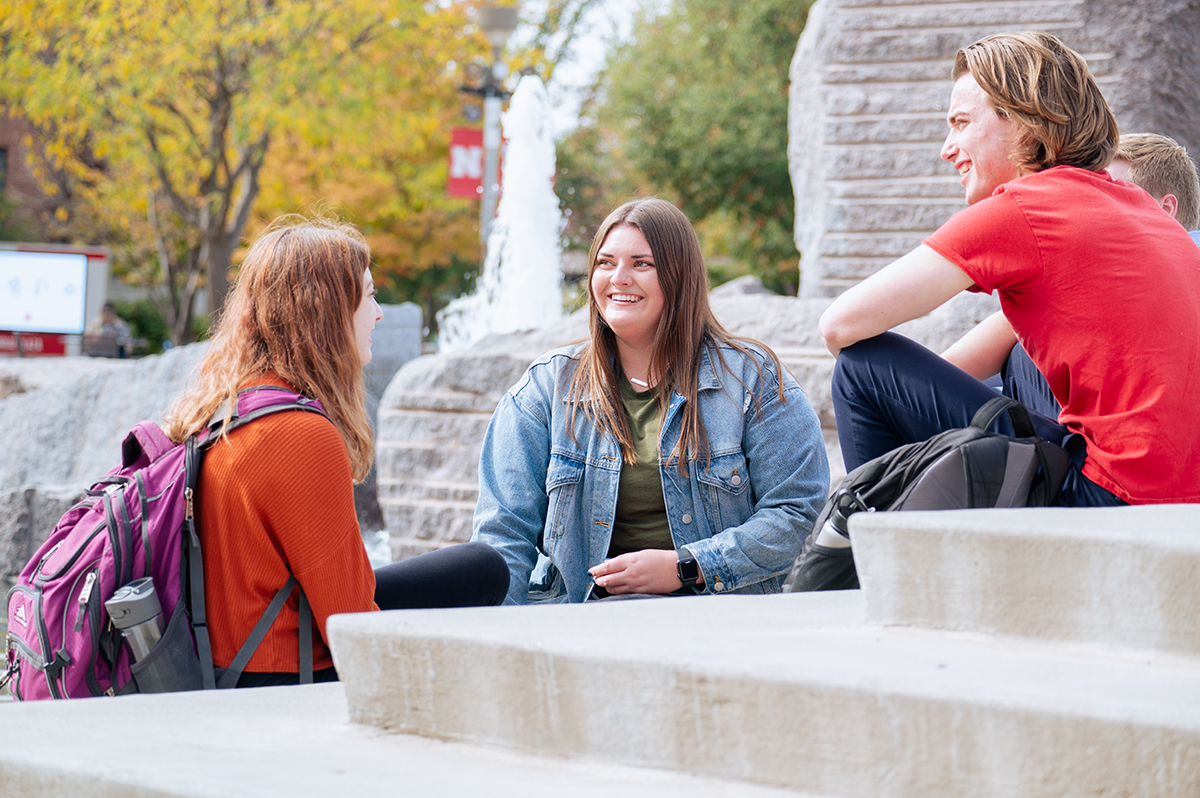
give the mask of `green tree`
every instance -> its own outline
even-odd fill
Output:
[[[614,49],[602,74],[586,121],[563,146],[562,164],[578,174],[560,174],[559,194],[574,218],[581,215],[598,224],[604,209],[631,192],[655,193],[677,202],[702,231],[710,219],[731,255],[778,292],[796,293],[798,255],[793,242],[794,203],[787,161],[787,109],[789,65],[806,18],[809,0],[750,0],[732,5],[722,0],[680,0],[658,15],[643,16],[637,25],[635,39]],[[581,193],[580,181],[595,184]],[[601,209],[590,203],[603,197]]]
[[[59,173],[72,196],[83,198],[142,255],[151,254],[172,301],[167,315],[177,341],[190,329],[190,294],[206,282],[212,310],[219,309],[226,292],[231,264],[262,187],[262,171],[274,147],[288,137],[314,149],[356,148],[379,136],[396,106],[420,109],[428,86],[443,77],[445,63],[423,58],[430,41],[451,40],[462,25],[462,9],[406,0],[242,0],[163,0],[117,3],[110,0],[14,0],[0,14],[0,100],[37,126],[45,156],[42,174]]]

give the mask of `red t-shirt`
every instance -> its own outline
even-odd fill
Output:
[[[356,520],[350,460],[342,437],[327,418],[307,411],[288,411],[266,416],[230,433],[227,441],[218,441],[207,451],[200,470],[198,518],[205,572],[206,607],[215,665],[227,668],[278,589],[287,581],[289,567],[305,590],[319,634],[313,634],[314,668],[319,670],[334,665],[325,638],[326,619],[335,613],[379,610],[374,601],[375,580]],[[298,672],[298,595],[295,590],[245,669],[251,672]],[[272,373],[252,383],[287,386]]]
[[[1163,212],[1141,188],[1098,173],[1071,167],[1057,167],[1007,182],[990,197],[955,215],[924,243],[965,270],[979,292],[998,291],[1003,312],[1063,408],[1058,420],[1087,440],[1088,455],[1083,474],[1131,504],[1200,502],[1200,251],[1180,225]]]

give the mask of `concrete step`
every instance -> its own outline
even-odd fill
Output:
[[[327,798],[338,796],[502,796],[524,798],[538,794],[608,798],[617,795],[645,798],[692,798],[700,794],[745,798],[780,798],[796,794],[754,785],[581,760],[549,759],[411,736],[391,735],[349,722],[342,685],[336,684],[144,696],[26,704],[0,703],[0,795],[33,798],[79,795],[91,798],[127,798],[134,796],[197,798],[272,796]]]
[[[1016,636],[1030,639],[1114,646],[1200,658],[1200,505],[1164,505],[1111,508],[1058,508],[857,514],[849,520],[856,562],[866,599],[866,619],[869,623]]]
[[[397,612],[331,618],[328,628],[353,720],[386,730],[552,757],[580,757],[835,796],[899,797],[1118,795],[1192,796],[1200,794],[1200,663],[1173,657],[907,629],[864,626],[864,599],[859,591],[819,594],[705,597],[550,606]]]

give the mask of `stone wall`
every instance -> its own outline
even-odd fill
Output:
[[[910,250],[965,204],[956,173],[938,156],[946,131],[945,114],[951,89],[950,70],[957,50],[989,34],[1020,30],[1043,30],[1056,35],[1086,58],[1124,132],[1154,132],[1173,136],[1195,156],[1200,154],[1200,6],[1199,0],[1161,0],[1135,3],[1118,0],[951,2],[940,0],[912,3],[889,0],[820,0],[813,7],[792,63],[789,126],[789,160],[796,200],[795,240],[801,255],[801,296],[833,296]]]

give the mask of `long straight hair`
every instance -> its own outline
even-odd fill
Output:
[[[166,434],[177,443],[207,427],[220,406],[229,403],[220,433],[224,434],[240,387],[271,371],[301,393],[322,403],[345,443],[356,483],[367,477],[373,458],[373,442],[365,406],[365,389],[353,321],[354,313],[363,299],[364,273],[370,264],[369,248],[355,227],[333,220],[292,217],[279,218],[249,249],[236,282],[215,325],[210,348],[200,366],[196,385],[174,404],[166,421]]]
[[[581,407],[593,424],[616,439],[626,463],[638,462],[628,422],[619,392],[617,374],[618,352],[615,334],[602,317],[590,285],[599,252],[611,230],[624,225],[638,230],[648,242],[665,303],[655,334],[649,371],[662,377],[656,387],[661,423],[665,417],[672,389],[685,398],[680,439],[666,460],[677,462],[680,473],[686,475],[688,458],[710,460],[709,446],[697,403],[699,369],[705,347],[713,363],[729,371],[719,345],[726,345],[751,358],[761,374],[761,362],[750,354],[747,343],[762,348],[779,374],[782,368],[775,354],[763,343],[729,334],[712,313],[708,299],[708,278],[697,236],[688,218],[671,203],[655,198],[633,200],[614,210],[597,230],[589,252],[588,295],[590,339],[578,355],[579,367],[574,370],[568,394],[570,407],[569,428],[574,436],[575,412]],[[778,389],[780,401],[785,400],[781,380]],[[756,409],[761,398],[755,397]]]

